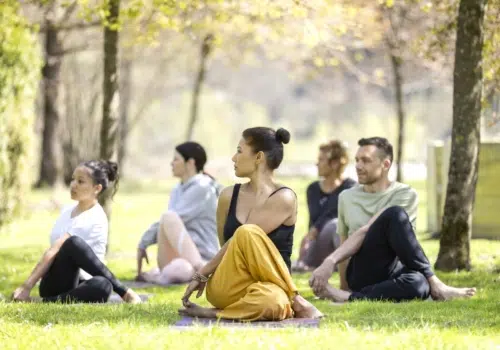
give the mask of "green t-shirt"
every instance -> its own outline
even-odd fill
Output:
[[[416,221],[418,201],[418,197],[416,191],[409,186],[398,182],[393,182],[385,191],[376,193],[368,193],[363,190],[363,185],[358,185],[342,192],[339,197],[337,233],[342,237],[347,237],[363,226],[376,214],[381,210],[393,206],[400,206],[405,209],[408,214],[414,231],[416,227]]]

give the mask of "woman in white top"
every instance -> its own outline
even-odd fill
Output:
[[[118,167],[115,162],[92,160],[79,165],[74,171],[70,187],[72,199],[78,201],[78,203],[65,208],[55,224],[50,237],[51,247],[47,250],[26,281],[14,291],[13,296],[14,301],[30,301],[30,291],[41,278],[39,293],[44,302],[106,302],[113,290],[122,297],[125,302],[138,303],[142,301],[137,294],[120,283],[103,263],[106,247],[108,231],[108,222],[105,212],[98,202],[98,196],[113,183],[115,192],[118,178]]]

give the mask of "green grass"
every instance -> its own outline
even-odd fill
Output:
[[[300,292],[326,314],[320,329],[241,330],[214,328],[199,328],[183,331],[169,328],[178,318],[176,311],[179,307],[183,287],[148,289],[154,296],[149,303],[142,305],[71,305],[16,304],[0,301],[0,349],[42,348],[101,349],[109,348],[132,349],[167,348],[181,349],[202,348],[257,348],[270,349],[339,348],[500,349],[500,243],[474,239],[472,243],[472,261],[475,268],[470,272],[438,274],[444,281],[456,285],[475,285],[478,289],[478,295],[471,300],[441,303],[431,302],[416,302],[396,304],[360,302],[338,307],[323,301],[314,300],[307,284],[308,274],[294,276]],[[123,184],[114,201],[109,266],[120,279],[130,279],[135,275],[135,247],[143,231],[165,208],[172,183],[138,184]],[[25,279],[48,244],[49,231],[59,212],[38,208],[0,234],[0,292],[6,298]],[[306,180],[283,180],[297,190],[300,202],[299,217],[296,234],[296,243],[305,231],[307,218],[304,195]],[[425,188],[423,183],[414,184],[420,194],[421,203],[418,227],[425,229]],[[425,239],[425,235],[419,237],[430,260],[435,261],[439,243]],[[38,203],[49,198],[49,192],[40,191],[30,194],[30,203]],[[56,197],[66,199],[66,193],[60,193]],[[337,284],[338,277],[334,274],[332,281]],[[152,257],[154,262],[154,249],[150,249]]]

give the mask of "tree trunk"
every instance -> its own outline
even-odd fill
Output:
[[[120,0],[109,0],[108,5],[108,14],[106,20],[107,23],[104,29],[104,59],[103,82],[103,93],[102,120],[100,136],[100,158],[107,160],[116,160],[117,152],[119,113],[118,71],[118,53],[119,35],[117,25],[118,25]],[[111,215],[110,196],[112,192],[110,188],[100,196],[100,201],[109,219]]]
[[[396,108],[398,120],[398,131],[397,152],[395,161],[397,168],[397,175],[396,180],[402,183],[403,179],[403,154],[405,135],[405,116],[403,96],[403,78],[401,68],[402,70],[402,58],[391,50],[390,54],[392,70],[393,70],[393,81],[395,93],[396,103]]]
[[[60,76],[63,49],[59,31],[52,21],[46,20],[45,49],[45,63],[42,70],[43,80],[43,97],[44,101],[43,116],[44,123],[42,137],[42,144],[40,164],[40,172],[36,187],[41,187],[47,185],[52,187],[62,179],[62,170],[60,145],[58,139],[60,116],[59,108]]]
[[[478,173],[480,142],[480,127],[482,84],[482,75],[483,22],[486,0],[460,0],[455,53],[453,106],[453,121],[450,160],[447,189],[438,257],[434,267],[439,270],[450,271],[459,269],[470,269],[470,246],[472,215]]]
[[[197,120],[198,115],[199,95],[200,97],[201,88],[205,78],[206,66],[206,61],[208,57],[212,50],[213,38],[212,34],[208,34],[204,39],[202,45],[200,53],[200,57],[199,68],[193,91],[192,100],[190,111],[190,118],[186,135],[186,140],[192,140],[194,134],[194,130],[195,124]]]
[[[120,133],[120,137],[118,147],[118,161],[121,171],[122,178],[124,174],[123,168],[127,155],[127,141],[129,133],[129,113],[131,97],[131,86],[132,64],[132,60],[128,58],[123,60],[121,65],[120,84],[120,123],[119,127]]]

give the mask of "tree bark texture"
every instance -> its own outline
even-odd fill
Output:
[[[119,34],[117,26],[119,17],[120,0],[109,0],[108,5],[108,12],[104,29],[104,53],[103,90],[102,121],[100,135],[100,158],[106,160],[116,160],[117,154],[119,115],[118,67],[118,56]],[[111,215],[111,188],[102,194],[100,198],[100,202],[104,209],[109,219]]]
[[[466,269],[470,269],[470,245],[472,216],[478,172],[480,144],[480,128],[482,85],[483,75],[482,71],[483,25],[486,0],[461,0],[459,8],[455,54],[453,104],[453,120],[450,161],[446,197],[442,225],[439,254],[435,265],[436,269],[447,271]]]
[[[62,165],[59,138],[60,110],[59,95],[61,82],[60,77],[63,47],[59,32],[55,25],[52,21],[47,20],[44,46],[45,50],[45,62],[42,70],[43,82],[43,98],[44,102],[43,115],[43,121],[42,144],[40,162],[40,172],[36,187],[48,186],[52,187],[57,183],[62,180]]]
[[[398,123],[398,129],[397,152],[395,161],[397,166],[397,175],[396,180],[402,183],[403,179],[403,163],[405,136],[405,114],[403,96],[403,86],[402,63],[402,58],[391,50],[390,56],[393,75],[393,81],[395,94]]]

